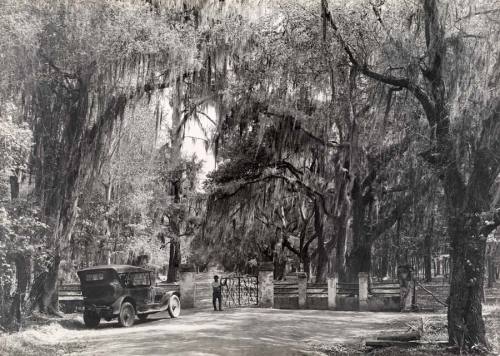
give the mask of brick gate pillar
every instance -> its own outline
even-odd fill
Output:
[[[359,292],[358,296],[359,304],[359,310],[362,311],[366,311],[368,308],[368,273],[364,272],[359,272],[358,276],[359,282]]]
[[[195,269],[193,265],[187,264],[181,264],[180,269],[180,283],[179,281],[181,300],[181,307],[187,309],[194,308],[195,304]]]
[[[304,272],[297,272],[298,284],[298,301],[299,309],[304,309],[306,308],[307,300],[307,274]]]
[[[333,310],[337,309],[336,308],[336,299],[337,291],[338,275],[336,274],[327,279],[328,287],[328,309]]]
[[[274,280],[273,275],[274,267],[273,262],[264,262],[259,265],[258,284],[258,306],[264,308],[273,307],[274,299]]]

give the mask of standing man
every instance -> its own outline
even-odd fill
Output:
[[[218,300],[219,311],[221,311],[222,291],[222,286],[217,275],[215,275],[214,278],[214,282],[212,282],[213,298],[213,303],[214,311],[217,311],[216,301]]]

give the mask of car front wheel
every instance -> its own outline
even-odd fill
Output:
[[[100,317],[97,312],[88,310],[85,310],[83,314],[83,318],[85,326],[90,328],[94,328],[98,326],[100,322]]]
[[[133,325],[135,320],[135,310],[132,304],[128,302],[124,302],[121,306],[118,320],[120,325],[124,327],[129,327]]]
[[[176,318],[180,315],[181,307],[180,301],[178,297],[179,296],[173,295],[169,298],[168,312],[171,318]]]

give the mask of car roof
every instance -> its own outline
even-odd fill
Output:
[[[131,272],[149,272],[149,270],[141,267],[129,265],[122,265],[112,264],[110,265],[100,265],[84,268],[78,271],[79,272],[84,272],[98,270],[105,270],[110,269],[114,270],[118,273]]]

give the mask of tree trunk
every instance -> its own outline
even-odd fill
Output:
[[[348,259],[348,271],[347,276],[349,282],[357,282],[359,272],[365,272],[369,273],[371,270],[371,255],[372,257],[371,248],[371,244],[360,243],[352,249]]]
[[[177,78],[174,91],[171,102],[172,108],[172,115],[171,146],[171,153],[168,164],[175,170],[173,177],[170,183],[171,184],[173,199],[174,203],[178,204],[181,200],[181,173],[178,166],[180,161],[182,140],[179,133],[181,115],[182,95],[182,86],[181,79]],[[170,239],[169,261],[167,279],[168,282],[174,282],[177,277],[177,270],[181,262],[180,239],[180,234],[181,230],[179,217],[175,216],[171,218],[170,226],[175,236]]]
[[[337,245],[335,251],[336,255],[335,262],[335,268],[336,272],[338,275],[339,280],[344,280],[346,276],[346,238],[347,234],[342,235],[344,236],[339,236],[339,238],[337,241]]]
[[[308,280],[310,277],[310,257],[308,251],[304,250],[303,252],[302,250],[301,260],[303,267],[303,272],[305,272],[307,276]]]
[[[349,215],[348,210],[349,208],[347,200],[348,198],[342,195],[339,197],[340,203],[340,212],[337,218],[332,222],[334,227],[334,236],[332,236],[332,240],[327,243],[327,245],[331,245],[330,249],[334,249],[330,254],[331,258],[333,261],[333,273],[337,273],[339,279],[344,281],[346,272],[346,265],[347,243],[351,228],[348,229],[349,219]],[[341,179],[345,179],[344,175]],[[343,186],[341,189],[345,189]]]
[[[277,253],[275,256],[274,263],[274,279],[277,280],[282,280],[285,278],[286,268],[286,260]]]
[[[19,196],[19,183],[18,176],[16,175],[12,175],[9,177],[11,196],[11,200],[14,200],[18,198]]]
[[[15,255],[16,277],[16,291],[11,305],[10,312],[10,317],[11,319],[9,323],[13,330],[19,330],[21,326],[22,322],[22,316],[24,308],[24,304],[30,278],[30,271],[31,269],[30,258],[28,255],[20,254]]]
[[[383,247],[381,264],[379,273],[379,277],[383,278],[389,276],[390,263],[391,257],[393,253],[392,248],[391,239],[389,235],[386,235],[382,244]]]
[[[396,222],[396,230],[393,237],[394,251],[394,263],[392,271],[392,279],[396,279],[397,277],[397,268],[404,263],[402,263],[401,248],[401,239],[400,237],[401,223],[399,218]]]
[[[317,245],[318,247],[317,260],[316,283],[324,283],[326,280],[328,257],[325,247],[322,210],[319,201],[315,201],[314,210],[314,220],[315,232],[317,236]]]
[[[369,273],[371,270],[371,250],[372,244],[366,230],[365,223],[365,205],[363,201],[363,197],[358,179],[357,177],[352,188],[353,212],[353,228],[353,245],[347,260],[347,278],[349,282],[357,282],[359,272],[365,272]]]
[[[468,224],[463,216],[451,217],[448,227],[451,235],[451,257],[453,261],[461,261],[452,265],[448,317],[448,324],[449,342],[460,347],[460,349],[469,348],[475,345],[486,345],[485,325],[482,316],[482,289],[483,281],[485,240],[479,237],[473,227]]]
[[[495,274],[493,260],[492,256],[488,256],[487,259],[487,265],[488,277],[487,286],[488,288],[492,288],[495,280]]]
[[[177,278],[177,271],[180,264],[180,258],[181,260],[180,251],[180,242],[177,238],[173,238],[170,243],[169,261],[167,277],[167,282],[175,282]]]
[[[58,281],[59,273],[60,259],[59,254],[53,258],[53,260],[48,269],[43,275],[44,276],[43,281],[39,302],[39,308],[40,312],[50,314],[59,315],[58,290]]]
[[[424,240],[424,249],[425,255],[424,254],[425,275],[425,281],[427,282],[431,282],[432,280],[432,228],[431,231],[426,234]],[[431,218],[431,223],[433,223],[433,218]]]
[[[484,274],[485,267],[486,237],[487,233],[483,233],[480,218],[480,213],[489,209],[489,189],[491,180],[483,152],[477,151],[474,158],[474,168],[467,188],[456,164],[456,161],[448,166],[443,182],[445,193],[447,212],[447,222],[450,239],[450,258],[451,262],[450,271],[450,292],[448,312],[448,328],[449,342],[463,349],[468,349],[478,346],[487,346],[484,320],[482,316],[482,305]]]

